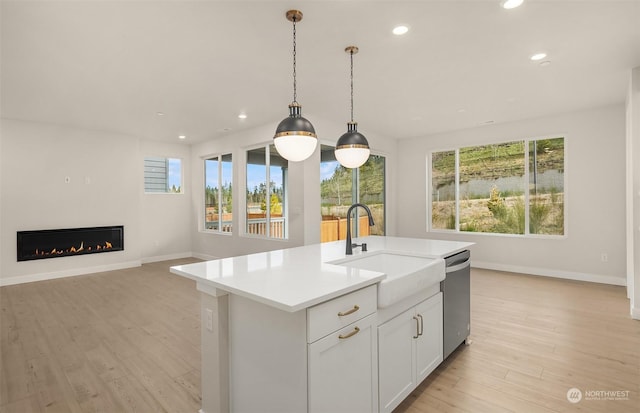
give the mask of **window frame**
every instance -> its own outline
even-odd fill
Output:
[[[288,198],[289,186],[289,162],[277,152],[273,141],[263,142],[264,143],[243,147],[244,159],[243,184],[244,189],[240,207],[243,211],[241,224],[244,229],[239,233],[244,237],[274,241],[289,242],[289,202]],[[250,189],[248,186],[248,168],[250,164],[248,160],[248,152],[257,149],[264,149],[265,153],[265,189],[266,193],[265,208],[265,235],[248,232],[249,220],[247,216],[247,210],[248,206],[247,197],[247,193]],[[283,197],[282,201],[283,237],[273,237],[271,234],[271,204],[270,200],[272,191],[271,184],[271,156],[274,153],[287,161],[287,167],[283,170],[282,179],[282,187]]]
[[[220,208],[222,205],[222,197],[221,195],[224,176],[223,171],[223,157],[229,156],[231,160],[231,175],[232,203],[233,203],[234,190],[235,188],[233,181],[234,175],[234,167],[233,152],[227,152],[225,153],[219,153],[201,157],[203,168],[203,186],[202,203],[203,209],[201,217],[203,217],[203,222],[199,230],[204,233],[217,234],[228,236],[232,235],[234,230],[236,221],[233,217],[236,215],[232,212],[232,227],[231,231],[222,231],[222,213],[220,213]],[[217,172],[218,176],[217,196],[218,200],[218,223],[219,229],[210,229],[206,228],[207,223],[206,216],[206,207],[207,209],[206,196],[207,173],[206,162],[210,160],[217,160],[218,164]],[[235,209],[232,204],[232,210]]]
[[[487,142],[430,150],[426,157],[426,170],[427,174],[426,187],[426,232],[449,234],[456,234],[490,236],[558,240],[567,238],[569,226],[568,208],[569,204],[568,157],[569,138],[567,133],[558,133],[538,136]],[[460,149],[475,146],[499,144],[522,141],[524,145],[524,171],[523,178],[524,186],[523,196],[525,212],[524,234],[508,233],[461,231],[460,226],[460,156]],[[529,146],[530,142],[558,138],[563,138],[563,215],[563,234],[540,234],[530,233],[530,192],[529,185],[530,179]],[[456,217],[454,229],[433,228],[432,220],[433,208],[433,184],[432,180],[433,154],[441,152],[449,152],[455,150],[455,209]]]
[[[370,156],[376,156],[384,158],[383,176],[384,180],[382,188],[384,194],[383,199],[384,199],[382,211],[384,219],[382,229],[384,236],[387,236],[388,220],[388,213],[387,215],[389,204],[388,190],[389,168],[389,155],[385,152],[370,150]],[[352,184],[351,191],[352,203],[360,203],[360,167],[356,168],[346,168],[352,170],[351,180]],[[359,234],[359,219],[354,219],[352,222],[354,234]],[[321,142],[321,145],[331,147],[335,149],[335,142],[329,143]],[[356,209],[358,216],[365,212],[360,209]],[[320,157],[319,169],[321,168],[322,158]],[[322,180],[321,178],[319,184],[319,190]],[[320,201],[322,202],[322,196]],[[376,227],[378,224],[376,221]]]

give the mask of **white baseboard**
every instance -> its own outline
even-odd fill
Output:
[[[60,271],[26,275],[4,278],[0,278],[0,286],[6,286],[25,283],[48,280],[82,275],[98,273],[129,268],[138,267],[142,265],[140,260],[126,262],[89,267],[69,269]]]
[[[18,284],[62,278],[83,275],[91,274],[109,271],[137,267],[143,264],[185,258],[193,257],[205,260],[211,260],[218,259],[218,257],[203,254],[186,252],[171,254],[149,257],[145,257],[139,260],[125,262],[92,267],[76,268],[51,272],[34,274],[30,274],[5,278],[0,278],[0,287]]]
[[[631,307],[631,316],[633,319],[640,320],[640,308],[635,307]]]
[[[193,252],[192,257],[200,259],[207,261],[220,259],[221,258],[216,256],[200,253],[194,253]]]
[[[184,252],[180,253],[171,254],[149,257],[145,257],[141,259],[142,264],[171,260],[184,258],[188,258],[194,256],[191,252]]]
[[[526,274],[550,277],[573,280],[590,282],[614,285],[622,286],[626,286],[626,277],[619,277],[585,273],[567,271],[544,268],[530,267],[509,265],[478,261],[472,259],[471,263],[472,267],[486,269]]]

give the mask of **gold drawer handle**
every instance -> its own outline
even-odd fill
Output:
[[[357,305],[353,305],[355,306],[351,309],[347,311],[338,313],[338,316],[342,317],[345,316],[352,314],[359,310],[361,308]]]
[[[355,334],[359,333],[360,329],[356,326],[353,331],[345,335],[339,335],[339,339],[347,339],[355,335]]]

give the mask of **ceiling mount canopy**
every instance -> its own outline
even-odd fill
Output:
[[[354,121],[353,109],[354,105],[353,81],[353,55],[358,53],[359,49],[355,46],[350,46],[344,49],[350,56],[351,69],[350,73],[351,95],[351,120],[348,124],[348,131],[339,138],[335,150],[335,156],[339,163],[345,167],[350,168],[357,168],[364,164],[368,159],[370,154],[370,150],[368,142],[364,135],[357,131],[357,122]]]
[[[276,130],[274,137],[274,143],[279,154],[286,159],[290,161],[301,161],[306,159],[313,154],[317,145],[317,137],[313,125],[306,118],[302,117],[302,107],[297,101],[296,64],[296,24],[302,20],[303,15],[301,11],[297,10],[290,10],[286,12],[286,19],[293,23],[293,100],[289,107],[289,116],[280,122]]]

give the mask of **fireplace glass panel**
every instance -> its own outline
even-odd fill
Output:
[[[88,254],[106,252],[120,251],[124,250],[123,235],[123,226],[108,226],[106,227],[76,228],[48,230],[22,231],[17,232],[17,260],[22,261]]]

